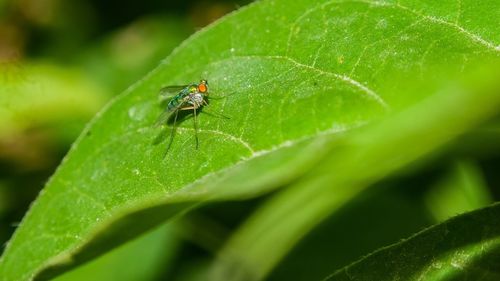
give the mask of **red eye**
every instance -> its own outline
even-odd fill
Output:
[[[199,84],[198,87],[199,92],[204,93],[207,91],[207,88],[205,84]]]

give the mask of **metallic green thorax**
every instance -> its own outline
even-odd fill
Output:
[[[177,109],[184,102],[185,102],[189,95],[197,92],[197,84],[193,83],[184,88],[181,92],[172,98],[169,102],[167,108],[169,112],[171,112]]]

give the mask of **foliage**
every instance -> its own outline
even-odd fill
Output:
[[[446,158],[459,158],[459,149],[465,147],[464,134],[476,145],[485,139],[478,132],[486,121],[498,132],[498,122],[494,120],[500,104],[500,85],[497,80],[500,36],[496,22],[500,8],[497,1],[484,1],[480,4],[462,1],[301,1],[268,0],[252,4],[224,18],[188,39],[154,70],[107,105],[85,129],[33,205],[9,243],[0,262],[0,274],[6,280],[48,279],[96,257],[162,223],[210,202],[248,199],[275,191],[247,220],[232,232],[212,266],[201,269],[215,280],[256,280],[266,278],[296,245],[319,224],[336,214],[370,189],[409,174],[418,179],[418,172],[444,164]],[[493,266],[476,266],[476,262],[489,263],[487,258],[498,256],[497,247],[482,247],[498,237],[498,223],[489,219],[499,206],[493,207],[455,218],[443,225],[450,234],[442,236],[443,226],[436,226],[437,238],[428,230],[405,242],[380,251],[341,272],[353,276],[374,273],[379,278],[398,275],[398,266],[386,267],[371,262],[402,256],[422,256],[412,245],[426,244],[431,256],[439,256],[444,249],[432,246],[444,237],[459,237],[468,230],[475,245],[463,250],[463,243],[448,243],[445,248],[452,258],[460,251],[460,268],[470,266],[495,270]],[[192,119],[187,116],[179,126],[171,150],[166,151],[169,128],[153,126],[163,109],[158,104],[158,90],[163,86],[190,83],[201,78],[209,79],[212,99],[199,116],[200,149],[195,149]],[[474,184],[464,193],[478,200],[457,210],[478,208],[488,202],[488,190],[482,184]],[[453,262],[442,262],[442,272],[460,273]],[[417,276],[429,268],[425,263],[406,276]],[[438,204],[446,195],[434,195],[426,204]],[[488,151],[498,149],[497,132],[491,144]],[[467,155],[481,159],[473,144]],[[213,117],[210,112],[228,115],[230,120]],[[471,217],[481,228],[468,229]],[[450,276],[438,274],[431,280],[444,280]],[[346,264],[337,264],[328,269],[330,273]],[[494,280],[495,274],[485,274],[487,280]],[[448,217],[438,210],[440,218]]]

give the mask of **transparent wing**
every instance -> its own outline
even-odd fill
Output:
[[[165,110],[157,119],[155,123],[155,127],[158,127],[167,123],[168,120],[174,111],[171,111]]]
[[[159,98],[160,102],[163,101],[170,99],[181,92],[183,89],[187,87],[187,85],[178,85],[174,86],[168,86],[161,88],[159,94]]]
[[[183,103],[181,103],[176,107],[174,109],[170,110],[165,109],[165,111],[160,115],[155,123],[155,127],[160,126],[167,123],[167,122],[172,115],[173,114],[186,104],[184,101]]]

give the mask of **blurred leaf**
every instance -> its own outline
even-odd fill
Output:
[[[73,68],[57,66],[49,63],[24,63],[13,61],[0,65],[0,129],[0,161],[3,161],[20,170],[40,170],[55,165],[56,160],[54,155],[74,141],[88,120],[103,106],[108,94],[100,87],[87,78],[79,71]]]
[[[122,91],[133,81],[137,80],[143,76],[152,68],[157,65],[159,61],[172,51],[178,44],[190,34],[192,30],[186,20],[182,20],[176,17],[171,16],[169,17],[146,17],[136,21],[112,34],[86,51],[78,57],[79,63],[88,74],[101,84],[115,93]]]
[[[325,1],[314,5],[304,0],[291,3],[282,0],[258,2],[227,17],[189,39],[155,70],[116,99],[100,113],[84,132],[28,213],[9,244],[0,262],[0,273],[6,280],[47,279],[83,262],[87,261],[175,215],[208,200],[245,199],[290,183],[330,156],[324,152],[337,145],[336,135],[376,120],[390,111],[395,111],[443,88],[443,79],[468,70],[483,62],[497,59],[499,35],[494,28],[498,2],[464,3],[462,8],[429,1],[415,3]],[[354,182],[359,170],[366,172],[354,188],[337,198],[316,184],[309,195],[324,201],[314,205],[321,213],[306,224],[311,226],[373,181],[436,147],[494,113],[500,100],[493,89],[462,89],[450,91],[429,101],[448,106],[453,114],[423,114],[421,107],[407,113],[403,119],[368,129],[345,140],[356,144],[331,159],[332,163],[315,168],[327,177],[334,171],[342,176],[339,183]],[[166,144],[155,145],[156,140],[168,133],[168,129],[155,128],[153,124],[162,111],[157,105],[157,92],[162,86],[188,83],[205,77],[211,82],[211,96],[231,95],[223,100],[214,100],[205,110],[231,116],[230,120],[218,119],[208,115],[200,114],[200,149],[195,151],[191,119],[181,124],[171,149],[165,157]],[[299,221],[286,220],[300,231],[291,233],[292,240],[308,229]],[[404,155],[391,161],[381,161],[394,150]],[[452,128],[429,136],[423,134],[450,124]],[[408,144],[417,139],[420,144],[412,150],[407,149]],[[470,114],[455,115],[462,108]],[[415,127],[408,120],[420,120]],[[427,123],[436,124],[426,131]]]
[[[80,124],[84,123],[99,110],[105,100],[106,94],[103,90],[86,78],[77,69],[65,68],[45,63],[38,63],[24,64],[13,62],[0,66],[0,120],[0,138],[18,134],[26,130],[38,127],[49,127],[59,123],[70,124],[71,121],[80,120]]]
[[[303,237],[326,218],[346,205],[373,183],[393,175],[406,166],[434,152],[475,125],[485,114],[497,112],[500,95],[500,85],[493,80],[498,70],[487,74],[480,72],[475,74],[470,85],[461,88],[456,85],[450,88],[441,90],[434,95],[401,112],[389,116],[382,122],[364,128],[347,136],[336,144],[321,150],[325,157],[320,164],[287,189],[279,193],[260,208],[237,230],[221,252],[219,260],[215,263],[211,280],[262,280]],[[493,101],[496,100],[491,108],[484,105]]]
[[[167,268],[165,267],[175,255],[178,247],[178,242],[175,238],[171,225],[164,225],[138,238],[96,259],[89,263],[82,266],[59,277],[54,279],[54,281],[84,281],[88,280],[97,281],[138,281],[157,280],[158,274],[166,272]]]
[[[5,210],[9,208],[8,195],[6,191],[7,190],[7,186],[4,182],[0,181],[0,217],[2,217],[5,211]]]
[[[345,280],[440,280],[456,281],[461,280],[475,280],[494,281],[500,279],[500,268],[498,264],[500,257],[500,226],[498,218],[500,217],[500,204],[496,203],[486,208],[461,215],[425,230],[408,239],[378,251],[338,271],[326,279],[330,281]]]
[[[500,155],[500,121],[498,117],[476,128],[461,138],[459,143],[454,149],[453,153],[455,157],[470,158],[478,157],[482,159],[487,158],[492,158]]]
[[[330,216],[299,241],[281,262],[277,266],[265,280],[272,281],[288,280],[301,281],[320,280],[331,273],[333,268],[340,268],[357,260],[361,257],[376,250],[381,247],[397,242],[403,237],[407,237],[434,223],[421,199],[422,185],[409,186],[414,177],[402,179],[382,182],[364,192]]]
[[[472,163],[462,161],[455,164],[448,176],[431,189],[426,197],[427,206],[431,212],[438,221],[442,221],[458,214],[484,207],[492,203],[492,197],[478,167]]]

